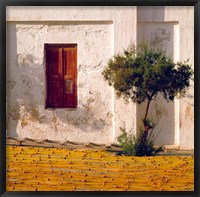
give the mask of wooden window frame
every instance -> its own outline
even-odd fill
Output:
[[[48,109],[73,109],[77,109],[78,98],[77,97],[77,71],[78,73],[77,66],[77,46],[79,46],[75,43],[67,43],[63,44],[59,43],[60,44],[49,43],[45,43],[44,45],[44,49],[45,67],[45,83],[46,81],[45,88],[46,92],[45,93],[45,108]],[[50,105],[49,102],[48,92],[50,88],[49,87],[49,78],[48,74],[49,74],[47,59],[47,51],[49,47],[62,48],[62,66],[63,88],[65,87],[65,78],[63,74],[65,72],[63,71],[67,64],[65,66],[64,63],[65,63],[64,56],[64,49],[68,48],[72,48],[76,49],[75,52],[75,58],[74,65],[75,63],[74,70],[75,68],[74,75],[74,80],[73,91],[74,100],[73,107],[67,106],[64,105],[66,104],[63,100],[63,105],[56,107]],[[65,91],[63,89],[63,93],[62,95],[64,101],[64,93]]]

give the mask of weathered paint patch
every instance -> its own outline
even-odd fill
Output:
[[[192,119],[194,115],[194,112],[193,114],[192,110],[190,106],[187,106],[185,110],[185,119],[189,119],[188,118]]]
[[[32,107],[30,111],[30,116],[31,114],[30,120],[35,121],[33,122],[39,121],[37,122],[41,123],[41,117],[40,117],[38,109],[34,107]]]
[[[7,88],[9,89],[13,89],[15,87],[16,83],[16,81],[10,80],[12,81],[7,81]]]
[[[26,121],[23,117],[21,120],[21,127],[23,128],[28,125],[27,119]]]

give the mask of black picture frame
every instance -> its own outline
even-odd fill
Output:
[[[157,196],[198,196],[200,187],[199,178],[200,171],[199,166],[200,163],[199,160],[200,147],[198,141],[199,137],[200,125],[200,116],[199,114],[200,110],[199,106],[200,100],[200,90],[199,92],[200,84],[200,68],[199,70],[200,62],[200,4],[199,0],[131,0],[56,0],[29,0],[1,0],[0,5],[0,11],[1,15],[0,20],[1,27],[0,36],[0,62],[1,60],[0,69],[0,105],[1,103],[0,112],[0,179],[0,194],[2,197],[9,196],[76,196],[89,195],[93,196],[98,195],[117,195],[122,196],[126,195],[135,196],[144,196],[148,195]],[[194,192],[6,192],[6,125],[6,6],[194,6],[194,18],[195,16],[194,35],[195,40],[194,47],[194,91],[194,110],[195,138],[194,144],[195,172]]]

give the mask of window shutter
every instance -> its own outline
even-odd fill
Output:
[[[64,107],[71,108],[75,108],[77,105],[77,49],[76,45],[75,45],[70,46],[69,44],[69,47],[64,47],[63,50],[63,69],[64,75],[63,73],[64,79]]]
[[[47,47],[46,49],[46,53],[47,71],[47,107],[52,107],[57,108],[61,107],[63,103],[63,99],[62,96],[63,92],[62,75],[63,75],[62,70],[62,48],[51,47]]]
[[[47,88],[46,107],[49,108],[76,108],[77,106],[77,45],[75,44],[45,44],[46,58],[46,78]]]

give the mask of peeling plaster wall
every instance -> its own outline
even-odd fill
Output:
[[[107,144],[115,142],[120,133],[119,127],[125,126],[127,131],[135,134],[141,125],[141,119],[144,114],[144,109],[145,105],[137,105],[130,102],[127,106],[122,99],[116,99],[114,90],[103,79],[101,73],[108,59],[128,46],[130,42],[135,42],[137,45],[141,40],[154,38],[154,44],[163,43],[167,50],[167,53],[173,57],[175,61],[179,60],[183,61],[189,58],[192,66],[194,66],[194,48],[193,44],[194,24],[193,18],[194,12],[193,7],[171,7],[167,6],[151,7],[108,7],[104,6],[100,7],[42,7],[23,7],[18,6],[14,7],[7,7],[7,126],[7,134],[13,137],[25,137],[37,139],[49,139],[61,141],[69,140],[71,141],[103,143]],[[45,78],[44,43],[78,43],[78,108],[75,110],[63,109],[44,109],[46,89]],[[169,104],[160,97],[150,106],[150,116],[158,123],[157,130],[160,134],[156,141],[157,144],[174,145],[180,146],[183,149],[193,149],[194,143],[194,102],[193,81],[191,81],[191,87],[186,97]]]
[[[121,123],[115,115],[115,98],[113,89],[104,81],[101,74],[107,61],[112,55],[128,45],[130,41],[135,39],[135,32],[131,36],[127,36],[128,32],[121,29],[127,27],[124,18],[131,16],[132,22],[136,21],[135,14],[135,7],[114,9],[103,7],[91,9],[87,7],[80,8],[66,7],[56,7],[49,9],[42,7],[20,8],[22,7],[8,7],[7,12],[7,90],[8,111],[7,115],[8,123],[8,135],[22,138],[26,137],[34,139],[46,139],[62,141],[68,140],[88,143],[91,142],[108,144],[113,142],[115,137],[114,129],[116,124],[118,128]],[[77,43],[78,47],[78,108],[73,110],[65,109],[44,109],[46,91],[45,76],[44,47],[44,43]],[[125,112],[122,110],[118,112],[123,118]],[[132,127],[129,122],[128,118],[125,122]],[[133,33],[136,29],[130,29]],[[126,106],[122,102],[121,107]],[[115,39],[119,40],[114,44]]]
[[[40,24],[20,23],[9,24],[8,33],[11,27],[16,29],[16,44],[17,48],[16,53],[16,64],[12,64],[12,69],[9,69],[8,77],[13,87],[9,87],[9,112],[12,109],[13,113],[18,113],[17,122],[17,133],[19,137],[40,138],[44,138],[61,140],[82,141],[89,141],[94,140],[97,142],[106,141],[111,142],[112,124],[112,99],[108,99],[112,97],[111,87],[110,89],[102,78],[101,73],[106,62],[104,61],[112,55],[112,49],[111,51],[112,41],[111,37],[112,31],[112,24],[69,24],[57,24],[44,23]],[[78,47],[78,110],[54,109],[56,110],[44,109],[45,97],[45,77],[44,48],[44,43],[67,43],[77,43]],[[10,132],[15,130],[15,127],[9,127]],[[13,47],[13,42],[9,42],[9,48]],[[14,118],[10,112],[9,118]],[[107,43],[107,45],[102,45],[102,43]]]

